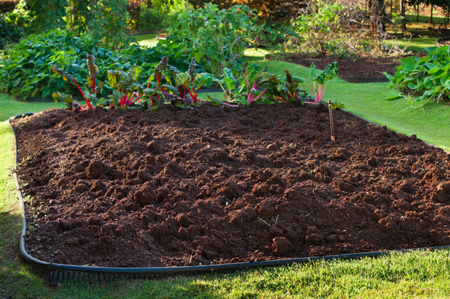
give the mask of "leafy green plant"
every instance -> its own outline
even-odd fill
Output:
[[[395,88],[399,92],[392,92],[387,99],[392,99],[402,97],[409,99],[411,104],[413,98],[417,104],[432,100],[437,101],[441,100],[448,101],[450,94],[450,46],[444,46],[438,47],[425,48],[428,55],[422,58],[416,57],[410,57],[399,60],[402,64],[397,67],[397,72],[392,76],[384,73],[391,82],[391,88]]]
[[[216,78],[215,82],[219,84],[224,93],[225,100],[231,102],[235,102],[238,97],[237,101],[245,102],[245,98],[241,95],[237,89],[239,85],[239,81],[235,78],[231,70],[226,67],[223,71],[222,77],[220,79]],[[237,105],[224,102],[214,98],[209,95],[206,95],[210,101],[232,107],[237,107]]]
[[[98,68],[95,64],[95,57],[87,53],[86,55],[89,74],[87,78],[87,82],[85,85],[85,91],[83,92],[77,82],[77,79],[65,71],[55,66],[52,67],[52,70],[58,75],[62,76],[64,80],[69,80],[73,82],[76,86],[84,99],[86,104],[82,105],[75,101],[73,99],[71,96],[64,93],[56,92],[52,95],[55,101],[61,100],[65,102],[74,109],[85,110],[93,108],[99,102],[97,98],[96,94],[102,89],[104,82],[102,82],[96,86],[96,81],[98,74]]]
[[[138,79],[140,74],[142,70],[140,67],[133,67],[126,72],[121,69],[107,71],[108,75],[108,84],[113,90],[112,96],[110,97],[111,101],[111,106],[115,107],[119,107],[127,109],[133,104],[137,101],[141,101],[144,100],[140,97],[143,95],[144,89],[142,85],[138,83]]]
[[[310,92],[311,96],[314,96],[313,102],[309,102],[305,101],[305,103],[312,104],[317,104],[321,102],[324,96],[329,80],[338,75],[337,62],[334,62],[326,66],[326,69],[319,74],[317,74],[314,63],[311,64],[309,76],[314,82],[313,89],[310,88],[308,84],[306,84]]]
[[[54,29],[61,29],[65,27],[65,23],[64,18],[67,14],[66,12],[66,8],[68,4],[67,0],[29,0],[28,5],[30,8],[30,14],[33,20],[30,28],[32,28],[34,32],[43,32]]]
[[[159,63],[155,68],[153,73],[150,76],[145,84],[148,84],[144,92],[143,98],[148,99],[149,103],[149,107],[153,110],[158,110],[164,103],[168,99],[169,101],[173,100],[172,94],[177,94],[178,90],[174,87],[168,84],[164,84],[164,79],[169,69],[169,59],[166,55]],[[178,100],[174,100],[173,104],[176,105],[180,102]],[[172,91],[172,93],[169,92]]]
[[[25,98],[30,97],[46,97],[55,92],[63,92],[73,95],[77,94],[78,90],[75,85],[67,84],[62,77],[53,74],[51,66],[55,65],[73,75],[81,86],[87,82],[88,71],[85,58],[86,53],[90,53],[98,59],[97,64],[100,70],[98,80],[107,81],[107,69],[122,69],[126,72],[135,65],[142,68],[138,82],[146,80],[160,60],[165,56],[170,57],[171,64],[183,71],[188,70],[190,58],[181,50],[179,45],[160,45],[156,47],[148,48],[133,45],[121,50],[115,50],[100,40],[95,39],[89,34],[84,34],[78,37],[74,33],[58,30],[53,30],[41,35],[30,35],[19,43],[5,48],[3,57],[0,57],[0,92],[8,92]],[[103,93],[111,92],[110,88],[105,88]],[[201,70],[201,65],[196,67]]]
[[[323,57],[328,54],[332,54],[337,50],[339,41],[336,34],[340,29],[339,11],[343,9],[343,6],[337,2],[330,4],[323,1],[315,1],[312,6],[310,14],[304,14],[292,21],[292,25],[297,33],[301,36],[301,41],[300,45],[303,49]]]
[[[297,76],[292,76],[289,70],[284,70],[286,74],[284,78],[280,77],[278,80],[277,84],[272,85],[270,92],[280,100],[294,101],[295,100],[304,100],[307,96],[307,92],[299,88],[300,84],[305,82],[305,79]]]
[[[201,101],[198,97],[199,89],[203,86],[209,86],[213,82],[217,80],[214,76],[208,73],[198,73],[196,69],[197,65],[194,58],[192,58],[188,72],[181,72],[174,67],[170,67],[171,76],[167,77],[167,81],[178,90],[178,95],[173,96],[184,105],[184,104],[188,102],[197,103]]]
[[[204,65],[206,70],[218,77],[221,76],[225,68],[232,69],[236,75],[245,49],[251,46],[251,42],[264,30],[264,26],[257,23],[258,20],[255,12],[250,10],[247,6],[241,5],[234,6],[227,10],[219,10],[217,6],[210,3],[204,6],[206,7],[195,10],[191,9],[179,14],[177,22],[169,29],[169,35],[165,41],[159,41],[163,44],[179,44],[183,50],[196,59],[197,63]]]
[[[253,102],[264,103],[271,103],[275,100],[271,95],[270,90],[274,90],[271,87],[278,84],[278,80],[276,76],[267,72],[267,68],[263,68],[261,65],[244,63],[243,67],[243,71],[239,79],[235,78],[230,70],[226,68],[221,79],[217,79],[215,80],[221,87],[224,92],[225,98],[227,102],[220,101],[208,95],[208,98],[213,101],[232,107],[236,107],[239,105],[250,106]]]
[[[244,86],[247,92],[243,94],[246,96],[245,101],[241,103],[249,107],[251,103],[257,101],[265,96],[269,90],[269,85],[277,83],[277,78],[275,75],[267,73],[267,67],[263,69],[261,65],[253,64],[248,65],[244,64],[242,75],[243,78],[239,92],[242,93]]]
[[[126,9],[127,0],[96,0],[92,14],[93,15],[89,23],[90,31],[93,37],[93,38],[101,40],[105,44],[114,49],[124,49],[135,39],[126,34],[126,29],[128,26],[129,15]]]

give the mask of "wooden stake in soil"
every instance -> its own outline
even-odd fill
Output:
[[[334,131],[334,127],[333,116],[331,100],[328,101],[329,114],[330,122],[331,138],[332,141],[335,141]]]

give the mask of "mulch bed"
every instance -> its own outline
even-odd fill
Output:
[[[420,247],[450,244],[450,156],[442,150],[428,145],[413,136],[409,137],[365,122],[343,111],[333,111],[337,141],[330,141],[328,113],[326,106],[302,105],[298,103],[285,103],[278,106],[259,105],[248,108],[232,108],[205,104],[192,109],[173,111],[168,105],[160,111],[132,111],[95,109],[87,111],[50,110],[28,118],[14,121],[18,145],[19,176],[23,194],[32,197],[26,203],[27,232],[25,239],[27,251],[36,258],[52,263],[122,267],[143,267],[203,265]]]
[[[382,74],[385,72],[391,75],[395,74],[397,66],[401,65],[399,60],[406,57],[370,57],[348,58],[341,59],[331,58],[311,58],[305,57],[300,54],[295,54],[285,57],[284,61],[308,67],[314,62],[316,68],[323,70],[329,64],[337,60],[338,65],[339,75],[348,77],[369,78],[387,78]]]

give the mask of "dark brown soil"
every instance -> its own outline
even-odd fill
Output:
[[[262,105],[236,109],[206,105],[182,111],[173,111],[167,107],[158,112],[113,110],[108,112],[100,108],[82,112],[53,110],[13,122],[18,140],[19,176],[24,194],[32,197],[26,203],[28,229],[25,238],[26,248],[33,257],[49,262],[67,264],[127,267],[149,267],[183,265],[214,264],[409,248],[450,244],[450,156],[442,150],[428,145],[412,136],[408,137],[365,122],[343,111],[333,111],[337,141],[330,141],[328,113],[325,106],[302,106],[298,103],[285,103],[278,106]]]
[[[296,54],[286,57],[284,60],[291,63],[302,65],[306,67],[310,67],[313,61],[316,67],[316,68],[322,70],[329,64],[337,60],[338,65],[339,75],[348,77],[371,78],[387,78],[382,74],[385,72],[391,75],[395,74],[397,65],[398,66],[402,64],[398,61],[405,57],[371,57],[349,58],[342,59],[330,58],[311,58],[305,57],[300,54]]]

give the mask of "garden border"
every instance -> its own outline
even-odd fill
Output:
[[[348,76],[338,75],[338,78],[351,83],[359,83],[357,84],[364,83],[384,83],[389,82],[389,79],[385,77],[377,77],[379,78],[373,77],[358,77]]]
[[[430,250],[449,249],[450,245],[444,246],[415,248],[409,249],[380,251],[334,255],[272,260],[257,262],[230,263],[226,264],[197,266],[165,267],[133,268],[101,267],[70,265],[59,264],[44,262],[29,255],[26,251],[24,237],[26,233],[26,224],[25,207],[17,175],[17,145],[15,132],[10,120],[33,115],[35,113],[23,113],[10,118],[8,121],[11,127],[14,137],[15,164],[13,174],[22,210],[23,225],[19,244],[19,251],[21,256],[31,267],[32,271],[52,286],[56,286],[62,282],[75,279],[86,279],[100,281],[111,280],[119,278],[125,278],[129,279],[142,278],[146,279],[174,275],[185,275],[213,273],[217,271],[233,271],[250,268],[276,266],[288,265],[296,263],[303,263],[315,261],[341,259],[358,259],[368,257],[376,257],[384,255],[414,251]],[[360,119],[367,120],[358,116]]]

